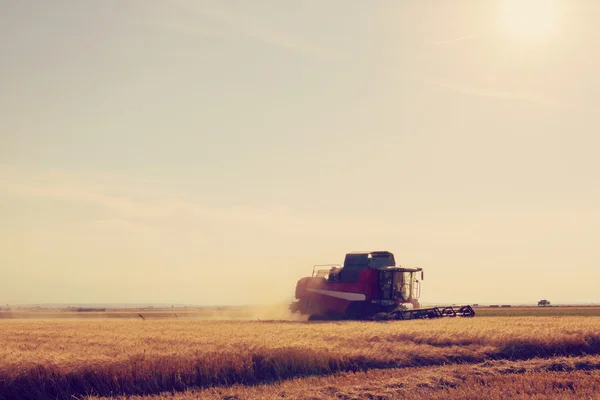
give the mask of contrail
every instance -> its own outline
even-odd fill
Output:
[[[452,42],[465,40],[475,38],[479,35],[471,35],[469,36],[461,37],[438,42],[433,43],[437,45],[438,45]]]

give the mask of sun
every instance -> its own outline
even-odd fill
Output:
[[[505,28],[508,34],[522,37],[529,36],[544,36],[552,33],[557,29],[559,13],[558,5],[556,0],[504,0],[503,15]]]

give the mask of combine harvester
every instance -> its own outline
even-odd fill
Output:
[[[472,317],[476,314],[470,305],[421,308],[418,301],[421,284],[416,275],[420,272],[420,280],[424,278],[422,268],[410,268],[396,265],[394,255],[387,251],[373,251],[371,252],[353,252],[346,254],[343,267],[338,264],[315,265],[311,277],[301,278],[297,283],[295,293],[296,300],[290,306],[291,312],[309,316],[309,320],[397,320],[426,319],[446,317]]]

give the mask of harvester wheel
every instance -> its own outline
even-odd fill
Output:
[[[390,318],[389,314],[385,312],[379,312],[374,315],[374,320],[377,321],[382,321],[389,320]]]
[[[328,320],[343,320],[347,319],[346,315],[340,312],[326,312],[325,314],[325,318]]]

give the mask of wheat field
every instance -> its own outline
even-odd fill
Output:
[[[549,317],[494,317],[386,322],[320,322],[229,320],[207,320],[192,318],[109,319],[105,318],[33,319],[0,319],[0,399],[39,399],[141,396],[184,399],[201,398],[403,398],[506,398],[522,396],[544,398],[600,398],[599,374],[600,366],[600,317],[553,316]]]

